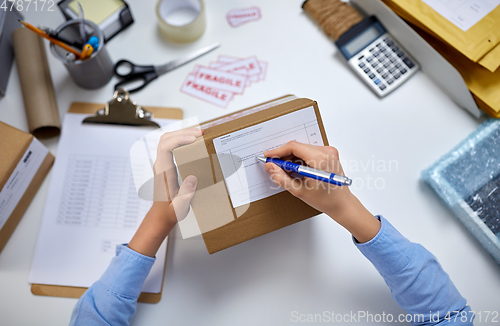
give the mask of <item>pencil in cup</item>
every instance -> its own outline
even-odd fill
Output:
[[[83,49],[80,58],[81,60],[85,60],[91,57],[91,56],[93,52],[93,48],[90,44],[86,44]]]
[[[77,59],[81,58],[82,53],[76,50],[70,46],[56,39],[51,37],[46,33],[32,25],[26,22],[19,20],[22,25],[44,38],[48,40],[52,43],[75,55]]]

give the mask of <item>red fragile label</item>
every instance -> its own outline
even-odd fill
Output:
[[[230,10],[227,14],[227,19],[229,23],[232,27],[237,27],[243,24],[248,22],[257,20],[261,18],[261,13],[259,7],[250,7],[252,8],[247,8]]]
[[[201,66],[196,73],[196,83],[202,85],[230,92],[237,94],[242,94],[246,84],[247,76],[239,74],[222,71],[206,67]]]
[[[230,71],[233,73],[245,76],[248,76],[247,81],[245,86],[250,86],[252,81],[259,81],[258,78],[256,80],[255,76],[249,76],[248,71],[247,69],[240,69],[242,70],[234,71]],[[221,62],[211,62],[209,65],[210,68],[212,68],[223,71],[227,71],[223,69],[219,69],[219,67],[224,65],[227,63]]]
[[[237,72],[246,70],[249,76],[260,76],[262,69],[256,57],[252,56],[247,58],[235,61],[230,63],[226,63],[216,67],[219,70],[230,72]]]
[[[226,91],[199,84],[195,81],[196,77],[194,74],[189,74],[183,84],[181,88],[181,92],[194,96],[208,102],[219,106],[225,108],[233,96],[233,93]]]
[[[256,56],[242,58],[225,55],[219,55],[217,61],[211,62],[208,67],[199,65],[195,65],[192,73],[188,75],[181,88],[181,92],[188,94],[218,106],[225,108],[232,99],[235,94],[242,94],[245,88],[249,86],[254,82],[258,82],[264,80],[266,76],[268,66],[267,62],[258,60]]]

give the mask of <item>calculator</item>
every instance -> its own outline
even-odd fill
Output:
[[[356,72],[369,86],[376,94],[382,97],[388,94],[399,86],[412,76],[420,68],[417,63],[402,46],[397,43],[387,32],[383,26],[375,16],[369,16],[359,23],[355,25],[340,37],[335,43],[350,65]]]

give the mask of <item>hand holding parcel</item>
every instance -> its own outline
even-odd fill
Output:
[[[197,128],[164,133],[158,145],[157,158],[154,164],[154,171],[155,175],[154,186],[154,201],[152,207],[146,215],[138,229],[127,246],[133,250],[146,256],[153,257],[155,256],[160,246],[177,222],[185,218],[189,210],[190,202],[194,195],[197,184],[197,178],[194,176],[187,176],[179,187],[177,180],[178,179],[172,155],[172,150],[176,147],[194,142],[196,138],[202,136],[202,130]]]

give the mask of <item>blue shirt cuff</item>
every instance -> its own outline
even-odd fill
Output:
[[[112,260],[106,271],[101,277],[100,281],[107,289],[125,297],[136,299],[139,297],[143,285],[156,259],[141,254],[129,248],[126,244],[117,246],[116,255]]]
[[[398,273],[404,269],[411,261],[414,254],[415,247],[412,243],[398,232],[386,219],[379,215],[375,216],[381,221],[381,228],[375,237],[369,241],[364,243],[358,243],[353,237],[353,241],[357,247],[366,258],[370,260],[382,276],[387,275],[393,275]]]

